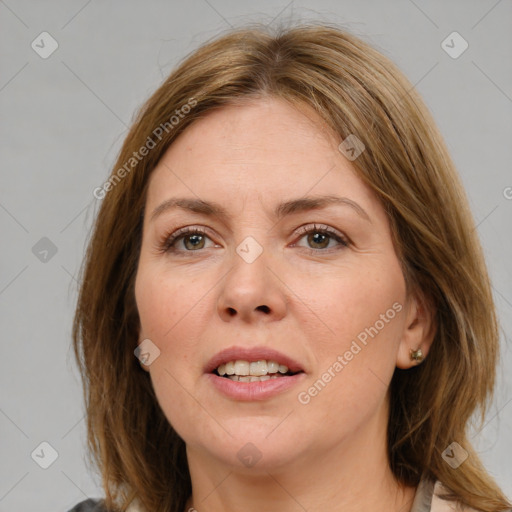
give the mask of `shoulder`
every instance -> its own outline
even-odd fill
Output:
[[[475,509],[468,507],[462,507],[453,501],[442,499],[442,495],[447,494],[448,490],[444,487],[440,481],[427,480],[425,479],[420,481],[416,493],[411,512],[476,512]]]
[[[108,512],[106,508],[105,508],[103,504],[103,500],[99,499],[87,499],[77,504],[71,509],[67,512]]]
[[[457,506],[455,502],[442,499],[440,495],[447,492],[447,489],[443,487],[442,483],[440,481],[436,481],[433,489],[433,493],[431,505],[431,512],[477,512],[476,510],[470,507],[464,506],[463,507]]]
[[[104,505],[104,499],[92,499],[90,498],[77,504],[71,509],[67,512],[110,512]],[[126,512],[144,512],[138,501],[134,500],[129,506]]]

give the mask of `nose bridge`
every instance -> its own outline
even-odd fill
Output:
[[[259,242],[255,236],[246,236],[235,248],[230,261],[231,268],[223,280],[222,289],[218,301],[218,308],[220,316],[225,320],[235,317],[239,317],[249,321],[263,316],[267,318],[278,319],[285,315],[286,303],[283,287],[275,275],[276,270],[271,268],[275,265],[276,260],[271,253],[271,249],[262,239],[265,235],[258,236]]]

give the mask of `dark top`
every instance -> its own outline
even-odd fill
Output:
[[[88,499],[79,503],[67,512],[108,512],[106,508],[104,508],[103,504],[103,500],[99,499]]]

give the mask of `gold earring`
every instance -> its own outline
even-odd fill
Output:
[[[423,361],[424,357],[424,356],[422,351],[420,347],[418,350],[410,350],[410,359],[414,361],[419,364],[420,363]]]

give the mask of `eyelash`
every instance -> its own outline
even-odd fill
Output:
[[[328,226],[314,224],[299,228],[296,233],[301,238],[311,233],[319,233],[328,235],[333,239],[339,243],[341,247],[337,248],[323,249],[318,249],[303,247],[301,248],[308,250],[313,254],[317,254],[321,252],[328,253],[348,247],[350,243],[346,237],[336,230]],[[189,235],[199,235],[208,236],[208,232],[204,228],[198,227],[189,227],[179,229],[173,233],[165,235],[159,244],[159,248],[161,252],[174,254],[200,252],[200,249],[196,251],[192,250],[188,250],[180,251],[175,248],[175,243]]]

